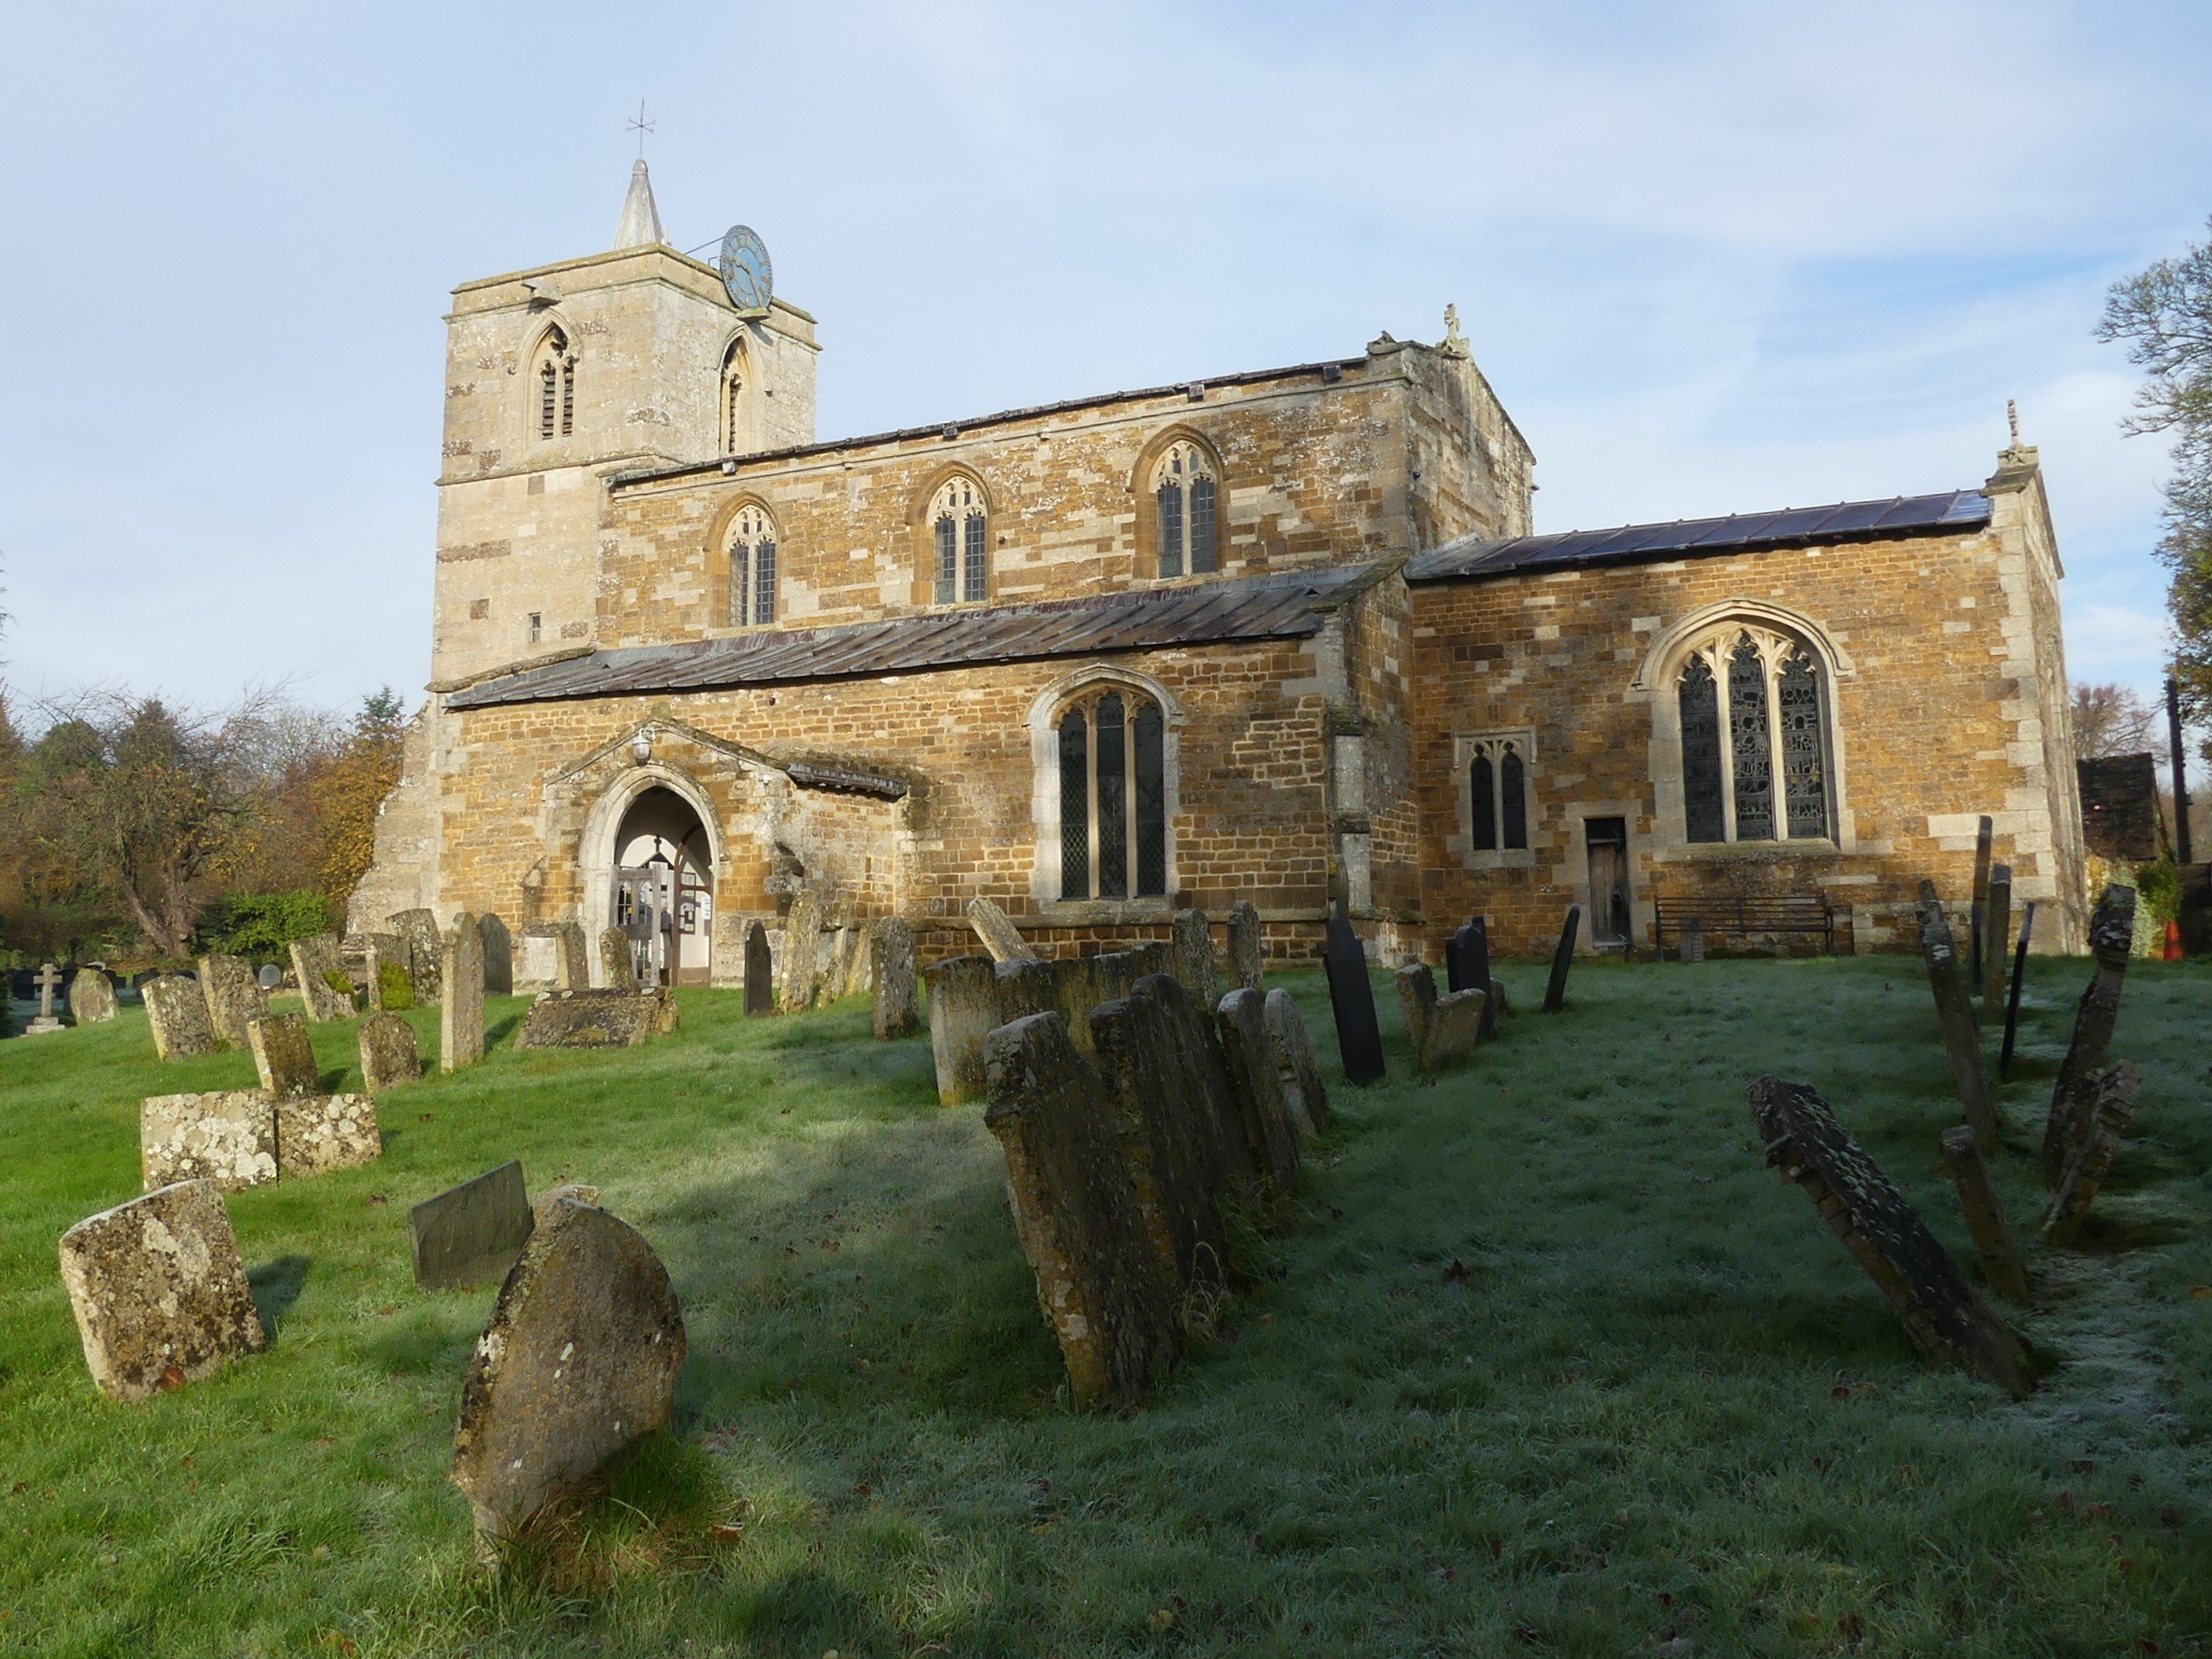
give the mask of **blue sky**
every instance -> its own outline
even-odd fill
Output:
[[[388,682],[414,696],[426,674],[444,302],[454,283],[606,247],[634,152],[623,122],[642,96],[659,127],[648,151],[668,234],[687,248],[743,220],[768,240],[781,291],[821,318],[823,437],[1354,351],[1379,331],[1435,339],[1447,300],[1539,457],[1539,529],[1558,529],[1974,486],[1991,470],[2009,397],[2042,454],[2064,551],[2073,672],[2155,688],[2163,645],[2155,441],[2120,437],[2134,376],[2091,332],[2109,281],[2200,236],[2212,208],[2212,7],[2195,2],[1742,4],[615,6],[34,6],[0,13],[0,212],[16,254],[1,264],[0,530],[7,679],[18,701],[98,681],[215,704],[260,682],[337,707]]]

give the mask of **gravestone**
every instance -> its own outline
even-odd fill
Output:
[[[1998,1074],[1999,1082],[2009,1081],[2014,1052],[2020,1008],[2036,907],[2031,900],[2024,908],[2020,936],[2014,951],[2009,987],[2006,1002],[2005,1024]]]
[[[263,1350],[267,1342],[220,1191],[212,1181],[192,1180],[171,1184],[77,1223],[60,1240],[60,1270],[91,1376],[101,1392],[115,1400],[140,1400],[211,1374],[236,1358]]]
[[[580,922],[569,920],[553,924],[552,934],[555,945],[553,989],[558,991],[585,990],[591,988],[586,933]]]
[[[965,956],[938,962],[922,972],[928,992],[928,1024],[940,1103],[951,1106],[983,1097],[987,1087],[985,1039],[999,1023],[995,966],[988,956]]]
[[[1988,1085],[1977,1027],[1948,921],[1932,882],[1922,880],[1920,911],[1923,957],[1948,1060],[1966,1121],[1985,1152],[1994,1152],[1998,1145],[1998,1123]]]
[[[518,1049],[636,1047],[655,1036],[674,1031],[680,1019],[677,1004],[668,988],[654,988],[638,993],[599,989],[552,993],[542,997],[530,1009],[515,1042]]]
[[[366,1002],[369,1010],[379,1013],[414,1007],[413,982],[408,966],[410,958],[408,943],[397,934],[374,933],[365,935]]]
[[[401,940],[405,953],[404,958],[416,1006],[429,1007],[440,998],[443,936],[433,911],[423,907],[399,911],[387,919],[387,926]]]
[[[1582,913],[1581,905],[1569,906],[1553,957],[1542,1008],[1546,1013],[1559,1012],[1563,1008],[1565,988],[1577,942]]]
[[[1386,1071],[1376,1011],[1363,947],[1341,908],[1332,911],[1327,924],[1324,962],[1341,1061],[1347,1081],[1358,1086],[1381,1081]]]
[[[148,1097],[142,1101],[140,1119],[142,1186],[148,1192],[181,1182],[210,1179],[228,1192],[275,1182],[279,1174],[275,1104],[267,1093],[254,1089]]]
[[[868,964],[865,958],[866,934],[858,919],[858,902],[853,894],[840,893],[832,914],[824,966],[824,1001],[836,1001],[863,991]]]
[[[556,923],[528,924],[517,942],[512,988],[518,994],[530,994],[556,988],[560,978],[561,943]]]
[[[1007,1193],[1016,1231],[1035,1275],[1039,1305],[1060,1347],[1073,1397],[1079,1404],[1126,1407],[1141,1403],[1153,1374],[1172,1363],[1180,1351],[1177,1286],[1155,1252],[1116,1132],[1116,1114],[1099,1074],[1076,1048],[1059,1014],[1046,1011],[993,1030],[987,1043],[989,1105],[984,1122],[1004,1148],[1008,1165]]]
[[[1981,815],[1977,822],[1973,885],[1971,898],[1971,934],[1966,977],[1970,986],[1978,985],[1982,979],[1994,831],[1992,817]]]
[[[526,1195],[521,1163],[512,1161],[412,1206],[409,1215],[414,1280],[423,1289],[464,1288],[503,1281],[532,1231],[532,1210]]]
[[[871,973],[873,1000],[873,1031],[876,1039],[888,1040],[910,1036],[918,1030],[920,1020],[915,935],[913,927],[903,918],[893,915],[881,918],[872,928]]]
[[[202,988],[197,980],[185,975],[156,975],[140,988],[158,1055],[163,1061],[218,1052],[220,1045],[213,1029]]]
[[[511,1539],[550,1501],[585,1482],[630,1445],[671,1423],[676,1381],[688,1348],[681,1310],[665,1269],[647,1241],[630,1226],[598,1207],[564,1196],[539,1207],[530,1237],[503,1282],[490,1320],[474,1349],[466,1375],[450,1475],[472,1505],[476,1528],[487,1539]]]
[[[320,1077],[309,1037],[306,1019],[299,1013],[264,1015],[248,1022],[248,1039],[262,1088],[275,1100],[315,1094],[320,1086]]]
[[[745,934],[744,976],[744,1012],[750,1016],[774,1013],[776,1004],[773,965],[767,928],[760,921],[753,921],[748,925]]]
[[[1264,1200],[1287,1201],[1298,1189],[1301,1173],[1298,1135],[1282,1094],[1279,1071],[1267,1034],[1263,994],[1251,987],[1228,990],[1216,1010],[1217,1025],[1232,1086],[1232,1095],[1254,1165],[1265,1180]]]
[[[1987,1284],[2008,1300],[2024,1304],[2030,1298],[2026,1274],[1971,1129],[1960,1124],[1945,1130],[1941,1138],[1944,1167],[1953,1179]]]
[[[1679,937],[1679,959],[1685,963],[1703,963],[1705,958],[1703,920],[1699,917],[1692,916],[1684,919],[1681,924]]]
[[[218,1040],[226,1047],[244,1049],[248,1045],[247,1023],[267,1012],[267,996],[258,984],[251,965],[235,955],[211,955],[199,959],[199,979],[206,1003],[209,1021]]]
[[[1481,989],[1489,992],[1484,1004],[1480,1036],[1486,1040],[1495,1035],[1503,1001],[1492,975],[1486,918],[1474,915],[1453,934],[1447,945],[1447,981],[1450,991]]]
[[[440,1048],[442,1071],[449,1073],[480,1063],[485,1053],[485,968],[483,934],[476,917],[463,911],[443,944],[440,974],[441,990]]]
[[[61,985],[61,975],[55,964],[49,962],[44,965],[34,980],[39,994],[39,1013],[26,1026],[26,1034],[45,1034],[65,1029],[62,1021],[53,1014],[55,994]]]
[[[513,941],[508,926],[497,913],[487,912],[479,917],[478,926],[483,956],[485,991],[491,995],[508,995],[513,992]]]
[[[1411,964],[1396,970],[1395,982],[1413,1046],[1417,1071],[1427,1075],[1440,1071],[1472,1053],[1480,1040],[1488,998],[1486,991],[1473,989],[1437,995],[1432,971],[1425,964]]]
[[[1218,1002],[1217,976],[1211,944],[1210,924],[1204,911],[1195,908],[1182,908],[1174,914],[1171,932],[1172,971],[1202,1007],[1211,1008]]]
[[[1287,991],[1276,987],[1265,993],[1264,1014],[1270,1046],[1280,1080],[1286,1107],[1304,1136],[1327,1135],[1334,1125],[1325,1085],[1297,1003]]]
[[[1038,960],[1038,953],[1030,946],[1002,907],[988,898],[979,897],[970,900],[966,910],[971,926],[994,961],[1000,963]]]
[[[378,1013],[362,1020],[357,1029],[360,1064],[367,1091],[375,1097],[395,1087],[418,1081],[422,1075],[422,1063],[417,1039],[411,1024],[396,1014]]]
[[[2042,1224],[2043,1238],[2053,1243],[2069,1243],[2075,1239],[2108,1173],[2138,1104],[2141,1070],[2131,1063],[2123,1061],[2106,1065],[2088,1075],[2082,1086],[2090,1105],[2080,1136],[2070,1151]]]
[[[313,1096],[279,1101],[276,1108],[276,1154],[279,1179],[309,1176],[368,1163],[381,1156],[382,1141],[371,1097],[361,1093]]]
[[[803,888],[794,896],[784,920],[778,1009],[785,1013],[807,1010],[814,1006],[820,976],[821,934],[824,907],[821,896],[812,888]]]
[[[265,993],[272,993],[282,988],[284,977],[283,970],[273,963],[263,965],[257,972],[257,983]]]
[[[2024,1347],[1976,1292],[1950,1254],[1812,1088],[1769,1076],[1752,1083],[1747,1095],[1771,1166],[1805,1189],[1817,1212],[1874,1281],[1897,1312],[1916,1348],[1941,1357],[2021,1398],[2034,1389],[2035,1378]]]
[[[634,992],[640,988],[631,940],[621,927],[608,927],[599,933],[597,943],[604,988],[626,992]]]
[[[2012,875],[2009,865],[1998,863],[1991,868],[1984,912],[1982,940],[1982,968],[1979,989],[1985,1013],[1993,1015],[2003,999],[2009,956]]]
[[[80,966],[71,983],[68,1000],[71,1018],[81,1026],[113,1020],[117,1012],[117,1002],[112,980],[98,967]]]
[[[2077,1007],[2069,1049],[2056,1078],[2040,1160],[2045,1187],[2054,1189],[2083,1134],[2095,1096],[2086,1080],[2107,1063],[2132,942],[2137,895],[2133,888],[2108,885],[2092,917],[2089,944],[2097,964]]]
[[[1255,908],[1246,900],[1239,899],[1231,904],[1226,927],[1229,975],[1236,988],[1263,989],[1264,958],[1264,938],[1262,922]]]
[[[352,982],[345,973],[338,937],[327,933],[291,942],[289,948],[293,972],[308,1018],[317,1023],[353,1018],[356,1010]]]

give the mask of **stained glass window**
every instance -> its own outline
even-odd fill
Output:
[[[1774,839],[1774,770],[1766,667],[1757,645],[1747,635],[1740,637],[1728,660],[1728,684],[1730,753],[1733,767],[1736,840]]]
[[[1134,755],[1136,856],[1135,894],[1140,897],[1166,895],[1166,825],[1164,758],[1164,718],[1158,706],[1147,699],[1138,701],[1132,726]]]
[[[1506,849],[1526,849],[1528,846],[1526,767],[1517,747],[1510,742],[1504,745],[1499,769],[1500,792],[1501,844]]]
[[[1692,842],[1718,842],[1725,839],[1724,785],[1717,682],[1710,667],[1702,656],[1692,658],[1682,674],[1678,691],[1687,838]]]
[[[1062,898],[1087,899],[1090,896],[1089,754],[1087,717],[1083,707],[1068,710],[1059,723],[1059,743]]]
[[[1478,851],[1494,851],[1497,846],[1495,809],[1495,768],[1486,748],[1478,748],[1470,766],[1470,799],[1473,847]]]
[[[1820,688],[1817,669],[1808,654],[1801,650],[1790,654],[1779,677],[1778,691],[1787,832],[1790,837],[1825,837],[1831,834],[1825,773]]]

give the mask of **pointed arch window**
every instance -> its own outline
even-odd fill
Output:
[[[778,548],[775,523],[763,506],[748,502],[733,521],[728,552],[728,592],[727,608],[730,626],[765,625],[775,621],[778,614]]]
[[[1465,740],[1469,846],[1476,853],[1523,851],[1528,848],[1530,738],[1525,733],[1477,737]]]
[[[1070,900],[1165,897],[1166,890],[1165,717],[1158,703],[1132,688],[1110,684],[1080,693],[1062,706],[1054,723],[1059,802],[1060,898]]]
[[[1685,835],[1692,843],[1781,841],[1832,838],[1835,834],[1826,693],[1821,662],[1802,642],[1768,628],[1730,622],[1693,644],[1676,672],[1674,690],[1679,721]]]
[[[1163,578],[1211,573],[1219,568],[1216,470],[1210,456],[1196,443],[1178,440],[1160,457],[1154,471],[1153,494],[1157,554],[1157,574]]]
[[[574,434],[575,361],[564,332],[556,327],[549,330],[538,347],[532,372],[535,404],[533,417],[538,438],[542,441]]]
[[[956,475],[943,483],[932,499],[929,514],[934,567],[934,596],[936,604],[981,602],[988,595],[990,570],[988,508],[980,485],[967,475]]]

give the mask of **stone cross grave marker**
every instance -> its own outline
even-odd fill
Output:
[[[357,1029],[360,1063],[365,1086],[373,1097],[395,1087],[420,1080],[422,1062],[412,1025],[397,1014],[377,1013],[362,1020]]]
[[[2085,1078],[2084,1092],[2089,1098],[2089,1108],[2079,1136],[2065,1162],[2042,1224],[2043,1237],[2054,1243],[2069,1243],[2077,1238],[2096,1195],[2102,1186],[2138,1103],[2141,1081],[2140,1069],[2125,1060],[2098,1068]]]
[[[520,1161],[512,1161],[414,1205],[410,1211],[410,1230],[414,1277],[419,1287],[428,1289],[463,1288],[502,1281],[532,1232],[532,1216]]]
[[[1396,971],[1395,983],[1415,1052],[1416,1070],[1426,1075],[1440,1071],[1473,1052],[1479,1042],[1488,995],[1484,990],[1472,989],[1438,995],[1432,971],[1424,964],[1405,965]]]
[[[1287,1201],[1298,1190],[1301,1173],[1298,1134],[1282,1093],[1279,1069],[1267,1035],[1263,993],[1251,988],[1235,988],[1224,994],[1215,1013],[1232,1087],[1232,1095],[1254,1164],[1263,1176],[1267,1189],[1262,1195],[1277,1206]]]
[[[1324,965],[1346,1081],[1359,1086],[1380,1081],[1387,1074],[1377,1015],[1363,946],[1341,909],[1333,910],[1327,923]]]
[[[1998,1075],[2000,1083],[2009,1081],[2014,1053],[2020,1008],[2036,907],[2032,900],[2024,906],[2020,933],[2014,951],[2009,987],[2006,1002],[2005,1022]]]
[[[69,1004],[71,1016],[79,1025],[103,1022],[115,1018],[117,1011],[117,1001],[113,983],[105,973],[95,967],[84,966],[79,968],[71,981],[69,993]]]
[[[1998,1145],[1998,1123],[1988,1084],[1977,1027],[1948,921],[1932,881],[1922,881],[1920,909],[1922,953],[1949,1064],[1967,1123],[1985,1152],[1994,1152]]]
[[[621,927],[609,927],[599,933],[597,944],[605,988],[634,993],[640,988],[634,954],[629,934]]]
[[[1549,1013],[1560,1011],[1563,1007],[1565,989],[1576,946],[1582,914],[1581,905],[1569,906],[1552,961],[1542,1010]]]
[[[463,911],[442,944],[440,1019],[441,1070],[449,1073],[480,1063],[484,1055],[486,978],[483,935],[476,918]]]
[[[1983,921],[1981,977],[1978,990],[1986,1016],[1993,1016],[2002,1001],[2009,961],[2012,879],[2010,866],[1999,863],[1991,868]]]
[[[39,1014],[26,1026],[26,1034],[44,1034],[64,1029],[62,1021],[55,1017],[53,1010],[54,996],[61,982],[61,975],[54,963],[47,962],[33,979],[39,992]]]
[[[320,1079],[304,1017],[298,1013],[269,1014],[248,1021],[248,1039],[262,1087],[274,1101],[318,1093]]]
[[[2055,1083],[2040,1159],[2041,1171],[2046,1188],[2055,1188],[2078,1141],[2095,1097],[2086,1079],[2106,1064],[2119,1007],[2132,940],[2137,895],[2134,889],[2113,883],[2106,890],[2091,919],[2090,945],[2097,965],[2079,1001],[2069,1048]]]
[[[784,919],[782,977],[778,1000],[779,1010],[785,1013],[804,1011],[814,1006],[820,976],[821,936],[825,908],[821,895],[812,888],[802,888],[794,894]]]
[[[250,965],[235,955],[212,955],[200,958],[200,982],[205,998],[209,1020],[218,1039],[227,1047],[245,1049],[248,1046],[247,1022],[267,1012],[267,994],[262,990]]]
[[[1202,1006],[1211,1008],[1218,1002],[1217,974],[1212,951],[1210,922],[1204,910],[1189,906],[1176,911],[1171,927],[1172,973]]]
[[[625,1048],[640,1046],[652,1038],[675,1030],[679,1021],[679,1008],[668,988],[656,988],[637,993],[600,989],[553,993],[537,999],[528,1012],[514,1042],[517,1049],[576,1048]]]
[[[919,1029],[920,1021],[916,938],[912,925],[900,916],[891,915],[878,920],[871,932],[872,1030],[877,1040],[890,1040],[910,1036]]]
[[[1978,985],[1982,980],[1993,846],[1993,819],[1982,814],[1977,822],[1971,911],[1971,933],[1967,969],[1968,985]]]
[[[1268,1038],[1280,1080],[1285,1104],[1303,1137],[1310,1138],[1329,1133],[1334,1124],[1326,1087],[1298,1005],[1288,991],[1278,987],[1265,993],[1264,1013]]]
[[[970,900],[967,911],[971,926],[994,961],[1002,963],[1039,960],[1039,953],[1030,946],[1002,908],[988,898],[978,897]]]
[[[1986,1282],[1998,1295],[2020,1304],[2030,1301],[2028,1280],[1971,1128],[1962,1124],[1945,1130],[1941,1138],[1944,1166],[1955,1184]]]
[[[339,939],[327,933],[290,942],[289,949],[294,973],[308,1019],[317,1022],[351,1019],[356,1011],[351,992],[340,987],[350,983],[344,971]]]
[[[744,1012],[749,1016],[773,1014],[776,1007],[773,962],[767,928],[758,920],[750,922],[745,931],[744,959]]]
[[[154,1096],[142,1100],[140,1121],[142,1185],[148,1192],[180,1182],[210,1179],[228,1192],[275,1182],[279,1176],[276,1107],[269,1094],[258,1089]]]
[[[1262,922],[1255,908],[1247,900],[1240,899],[1231,904],[1226,927],[1230,977],[1236,988],[1257,990],[1264,989],[1264,937]]]
[[[196,979],[185,975],[157,975],[140,988],[159,1059],[165,1061],[217,1052],[220,1046],[211,1022],[202,987]]]
[[[630,1445],[669,1424],[687,1344],[681,1310],[666,1271],[648,1242],[630,1226],[597,1206],[563,1195],[539,1206],[530,1237],[500,1290],[491,1318],[473,1352],[465,1382],[450,1477],[470,1501],[479,1533],[490,1540],[510,1538],[553,1499],[586,1481]]]
[[[1980,1297],[1945,1249],[1812,1088],[1769,1076],[1751,1084],[1748,1099],[1771,1166],[1805,1189],[1817,1212],[1889,1299],[1916,1346],[2022,1398],[2035,1387],[2034,1372],[2021,1342]]]
[[[60,1271],[93,1381],[105,1395],[117,1400],[141,1400],[213,1373],[236,1358],[263,1350],[266,1340],[221,1194],[211,1180],[177,1183],[77,1223],[60,1240]]]

